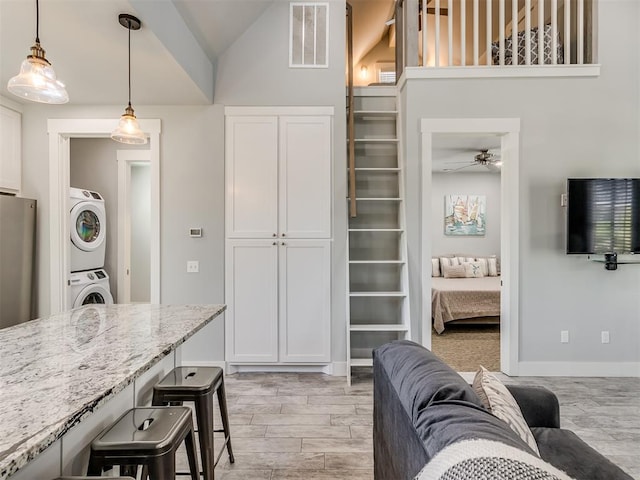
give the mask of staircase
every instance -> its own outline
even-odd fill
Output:
[[[356,89],[353,105],[354,111],[355,177],[356,216],[350,216],[348,230],[348,308],[347,357],[348,381],[350,385],[353,367],[372,367],[372,349],[395,339],[410,338],[409,301],[405,223],[405,196],[402,166],[399,160],[398,115],[396,104],[396,87],[387,87],[365,87]]]

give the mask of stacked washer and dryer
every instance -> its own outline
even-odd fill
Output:
[[[71,268],[68,304],[69,308],[75,308],[89,304],[113,304],[113,299],[110,290],[108,274],[104,269],[106,246],[106,212],[104,198],[97,192],[71,187],[70,192],[70,262]]]

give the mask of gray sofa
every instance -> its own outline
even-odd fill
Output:
[[[401,480],[414,478],[429,460],[445,447],[462,440],[472,439],[495,440],[531,453],[530,447],[505,423],[484,409],[480,400],[468,383],[459,375],[428,350],[413,342],[402,340],[383,345],[375,350],[373,355],[374,389],[374,471],[376,480]],[[543,459],[578,480],[634,480],[630,476],[592,448],[571,431],[560,428],[559,405],[556,396],[546,388],[530,386],[508,386],[534,435]]]

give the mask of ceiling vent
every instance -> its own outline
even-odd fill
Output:
[[[329,8],[329,3],[305,2],[291,2],[290,7],[290,44],[289,61],[290,67],[297,68],[328,68]]]

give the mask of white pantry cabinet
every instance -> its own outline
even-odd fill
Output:
[[[226,230],[228,238],[331,238],[331,182],[332,168],[331,117],[327,115],[275,115],[227,115],[226,120],[226,175],[227,195]]]
[[[231,363],[329,363],[330,356],[330,240],[284,239],[228,239],[226,246],[226,302],[228,306],[225,317],[226,345],[226,360]]]
[[[19,192],[21,188],[21,113],[1,105],[0,106],[0,191],[15,193]]]
[[[226,107],[225,112],[226,221],[225,302],[227,306],[225,317],[225,360],[231,364],[260,365],[325,364],[331,361],[330,315],[332,194],[332,107]]]

